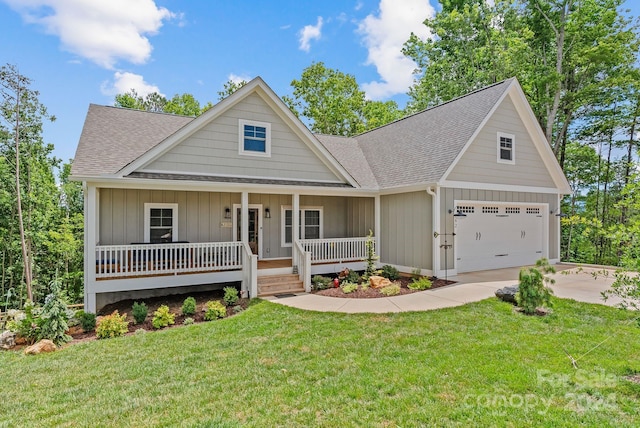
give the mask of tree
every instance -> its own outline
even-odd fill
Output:
[[[160,112],[188,116],[198,116],[213,106],[209,101],[203,108],[192,94],[184,93],[180,95],[176,94],[169,100],[157,92],[150,93],[143,97],[137,94],[135,88],[126,93],[115,95],[114,106],[119,107],[154,112]]]
[[[27,173],[27,189],[31,190],[31,173],[37,164],[31,163],[29,157],[25,166],[21,165],[21,159],[23,155],[37,155],[36,151],[42,147],[41,137],[43,120],[55,120],[55,117],[49,115],[45,107],[38,100],[39,92],[30,89],[31,80],[21,74],[15,65],[6,65],[0,68],[0,112],[0,135],[5,161],[14,162],[15,192],[15,203],[21,247],[23,271],[28,300],[33,300],[32,243],[29,231],[25,229],[25,222],[23,206],[23,184],[20,177],[23,172]],[[28,217],[26,221],[31,222],[33,211],[27,210]],[[9,141],[13,141],[13,149],[8,146]]]
[[[226,98],[244,86],[248,83],[244,79],[238,82],[229,80],[223,85],[223,90],[218,92],[218,100],[220,101]]]

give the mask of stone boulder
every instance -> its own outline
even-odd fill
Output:
[[[369,277],[370,286],[373,288],[377,289],[387,287],[385,286],[391,285],[392,282],[388,279],[381,276],[375,276],[375,275]]]
[[[511,286],[507,286],[502,288],[495,291],[495,295],[500,299],[506,302],[514,303],[515,305],[516,301],[515,296],[519,289],[519,285],[513,285]]]
[[[0,335],[0,349],[10,349],[14,347],[15,347],[16,343],[15,339],[16,335],[14,332],[8,330],[3,332]]]
[[[52,341],[47,339],[43,339],[35,344],[30,346],[25,349],[25,354],[30,355],[36,355],[42,353],[49,352],[53,352],[57,350],[56,345]]]

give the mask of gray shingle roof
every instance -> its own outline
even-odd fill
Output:
[[[357,141],[353,138],[320,134],[315,134],[316,137],[334,157],[350,174],[358,183],[363,189],[378,189],[378,184]]]
[[[153,113],[129,109],[90,104],[72,167],[72,176],[97,176],[114,174],[194,119],[195,118],[161,113]]]

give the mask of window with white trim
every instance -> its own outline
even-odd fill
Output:
[[[300,239],[323,239],[323,207],[300,207],[300,214],[299,235]],[[293,222],[292,207],[288,206],[282,206],[282,225],[281,244],[286,247],[292,245],[292,226]]]
[[[498,132],[497,137],[497,159],[498,163],[515,164],[515,135]]]
[[[271,128],[270,123],[251,121],[239,119],[239,153],[242,155],[246,155],[270,157],[271,151]]]
[[[144,241],[150,243],[154,243],[173,242],[178,240],[178,204],[144,203]]]

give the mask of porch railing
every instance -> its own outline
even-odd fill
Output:
[[[321,239],[299,240],[305,252],[311,253],[311,263],[317,264],[320,263],[327,263],[351,261],[363,261],[366,257],[366,245],[367,237],[356,237],[352,238],[339,238]]]
[[[191,273],[241,269],[243,267],[242,242],[213,242],[211,243],[177,243],[155,244],[111,245],[96,247],[96,279],[138,276]]]
[[[306,251],[300,241],[296,241],[293,247],[294,256],[294,264],[297,263],[299,279],[302,281],[306,292],[311,292],[311,260],[312,256],[310,252]]]

